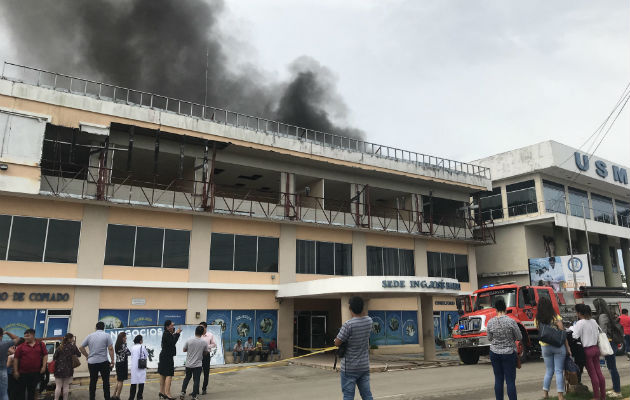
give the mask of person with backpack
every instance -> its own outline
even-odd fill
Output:
[[[18,381],[17,396],[18,400],[24,399],[24,394],[26,391],[28,400],[34,400],[37,386],[40,382],[42,375],[46,373],[48,356],[48,352],[44,343],[35,339],[35,330],[31,328],[25,331],[24,336],[25,342],[18,346],[14,355],[14,376]]]
[[[605,357],[607,367],[611,375],[611,379],[613,384],[613,390],[607,392],[608,398],[622,398],[619,372],[618,372],[616,364],[616,357],[615,353],[618,347],[618,344],[623,343],[623,328],[620,329],[616,320],[611,313],[608,305],[605,300],[601,298],[598,298],[594,300],[593,304],[595,308],[595,314],[596,320],[600,328],[607,336],[613,350],[613,354]]]
[[[69,394],[69,388],[73,379],[74,367],[74,357],[80,357],[81,353],[74,343],[74,335],[71,333],[67,333],[64,337],[61,344],[54,353],[53,359],[55,364],[54,366],[55,388],[55,400],[59,400],[61,397],[64,400],[68,400]]]

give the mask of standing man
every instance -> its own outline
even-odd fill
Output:
[[[204,333],[204,327],[200,325],[195,328],[195,337],[189,339],[185,344],[182,350],[187,353],[185,365],[185,377],[182,384],[180,400],[184,400],[187,387],[192,376],[193,382],[192,400],[196,400],[199,393],[199,386],[204,354],[207,352],[208,345],[201,337]]]
[[[13,362],[14,376],[18,382],[17,390],[18,394],[17,399],[20,400],[24,399],[24,393],[27,392],[28,400],[34,400],[37,385],[41,380],[41,375],[46,372],[48,356],[47,349],[43,342],[35,340],[35,329],[27,329],[24,334],[25,342],[18,346],[15,352]]]
[[[619,323],[622,325],[624,333],[624,339],[625,351],[628,358],[630,358],[630,317],[628,314],[628,309],[622,309],[622,314],[619,318]]]
[[[87,336],[79,349],[82,354],[87,358],[90,377],[89,390],[89,400],[95,400],[96,388],[99,373],[103,382],[103,391],[105,400],[110,400],[110,387],[109,378],[110,372],[114,365],[114,355],[113,342],[111,336],[104,332],[105,324],[100,320],[96,325],[96,331]],[[89,350],[89,355],[86,349],[87,346]],[[109,358],[112,361],[108,361],[108,352]]]
[[[210,367],[211,359],[211,353],[212,349],[216,349],[217,345],[213,334],[207,330],[207,322],[201,322],[200,325],[204,328],[204,332],[200,339],[204,340],[207,344],[207,353],[204,353],[202,363],[203,372],[203,376],[202,395],[205,395],[207,393],[207,389],[209,378]]]
[[[343,396],[343,400],[353,400],[355,395],[355,386],[357,386],[363,400],[373,400],[372,394],[370,389],[369,370],[369,338],[372,327],[372,320],[369,316],[363,315],[364,303],[362,298],[357,296],[352,296],[349,300],[349,307],[352,318],[344,323],[334,341],[335,345],[339,346],[345,343],[346,347],[345,354],[341,360],[341,385]]]
[[[4,332],[2,328],[0,328],[0,400],[8,400],[8,384],[7,365],[7,361],[10,348],[18,343],[19,338],[15,335],[9,332]],[[5,334],[12,339],[9,341],[2,341],[2,336]]]

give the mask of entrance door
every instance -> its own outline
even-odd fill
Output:
[[[311,332],[311,318],[310,314],[300,313],[297,317],[297,328],[296,326],[297,334],[297,338],[296,342],[298,347],[303,348],[311,348],[311,342],[310,338]]]
[[[326,316],[317,316],[313,315],[311,318],[311,348],[321,348],[326,347]]]
[[[45,337],[64,337],[68,330],[69,321],[69,317],[65,316],[48,316],[47,320]]]

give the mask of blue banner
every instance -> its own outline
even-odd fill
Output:
[[[44,337],[45,335],[45,328],[46,322],[47,310],[43,310],[39,309],[38,311],[37,309],[35,324],[34,328],[36,332],[35,336],[38,337]]]
[[[231,343],[230,335],[231,319],[231,310],[208,310],[207,315],[206,322],[210,325],[217,326],[221,327],[222,337],[225,349],[231,350],[233,346]]]
[[[117,329],[124,328],[128,326],[129,316],[129,310],[102,309],[99,309],[99,321],[105,322],[105,329]]]
[[[255,343],[255,312],[252,310],[232,310],[232,317],[230,335],[230,343],[236,343],[239,338],[244,342],[246,342],[248,337],[252,337]]]
[[[277,310],[256,310],[256,331],[254,339],[255,341],[257,337],[262,337],[265,344],[268,344],[271,339],[277,339]]]
[[[151,326],[155,326],[159,325],[158,320],[158,310],[145,310],[131,309],[129,312],[129,327]]]
[[[386,344],[386,338],[385,334],[386,332],[385,315],[385,311],[368,311],[368,316],[372,317],[372,330],[370,334],[370,345],[376,345],[380,346]]]
[[[186,322],[186,310],[159,310],[159,319],[158,324],[163,325],[166,320],[170,320],[176,325],[184,325]]]
[[[36,310],[32,309],[0,309],[0,326],[6,331],[21,337],[26,329],[33,328],[35,325]],[[1,340],[9,340],[8,336],[4,336]]]
[[[418,334],[417,311],[402,311],[402,326],[403,344],[418,344],[419,340]]]
[[[387,345],[402,345],[402,330],[401,311],[386,311],[386,322],[387,326],[386,333],[386,339]]]
[[[452,336],[452,332],[459,319],[459,313],[456,311],[441,311],[440,314],[441,322],[440,339],[444,340]]]

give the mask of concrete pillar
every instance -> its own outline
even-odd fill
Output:
[[[349,196],[351,200],[351,212],[355,219],[355,223],[359,226],[366,226],[370,223],[366,215],[366,198],[365,185],[352,183],[350,186],[351,187]]]
[[[287,217],[292,218],[296,216],[295,211],[296,202],[295,177],[294,173],[281,172],[280,181],[280,190],[281,195],[280,200],[280,204],[284,206],[285,210],[284,214],[286,218]]]
[[[283,224],[280,228],[279,247],[279,256],[278,265],[279,283],[292,283],[296,281],[296,227],[292,225],[287,225]]]
[[[470,287],[472,291],[477,290],[478,288],[478,280],[476,260],[476,247],[472,245],[468,245],[468,255],[467,253],[468,268]]]
[[[189,262],[189,282],[208,282],[211,239],[211,218],[199,215],[193,215],[192,220],[192,228],[190,242],[190,248],[195,251],[190,251]],[[207,290],[201,290],[189,289],[187,299],[186,324],[197,324],[202,321],[206,321],[207,312],[208,294]],[[199,312],[199,317],[196,316]]]
[[[620,245],[622,253],[622,258],[624,265],[624,270],[626,279],[626,283],[629,288],[630,286],[630,241],[627,239],[620,239]]]
[[[86,336],[93,332],[98,321],[98,317],[100,306],[100,295],[101,289],[98,287],[79,287],[74,288],[74,303],[68,331],[76,336],[77,344],[80,345]],[[83,372],[88,371],[87,364],[84,358],[81,358],[81,365],[76,370]]]
[[[544,196],[542,177],[540,175],[536,175],[534,178],[536,195],[537,209],[539,213],[542,213],[546,211],[545,207]]]
[[[294,300],[291,298],[279,299],[278,316],[278,346],[283,358],[293,357],[294,335]]]
[[[427,241],[423,239],[414,239],[414,257],[415,275],[420,276],[427,277],[428,275],[427,247]]]
[[[568,247],[568,238],[566,229],[558,226],[553,226],[553,235],[555,246],[555,256],[561,256],[568,255],[567,251]]]
[[[503,217],[505,218],[509,218],[509,214],[507,196],[506,186],[504,185],[500,185],[501,191],[501,197],[502,201]]]
[[[349,300],[351,296],[350,294],[342,294],[341,297],[340,308],[341,306],[341,320],[342,324],[352,318],[352,316],[349,307]]]
[[[436,361],[436,354],[434,333],[433,312],[433,300],[431,295],[420,295],[418,298],[418,310],[419,332],[419,340],[423,347],[425,361]]]
[[[352,234],[352,276],[367,276],[367,267],[366,236],[364,232],[358,232],[354,231]]]
[[[77,278],[101,279],[103,270],[107,234],[109,207],[90,205],[84,205],[83,215],[81,225],[81,231],[77,264]]]
[[[300,193],[302,197],[301,196],[300,206],[303,207],[316,209],[320,210],[324,208],[325,204],[325,183],[324,179],[319,179],[315,181],[308,184],[304,187],[300,187],[296,188],[296,192]],[[308,190],[306,189],[308,186]]]
[[[615,281],[614,274],[612,270],[612,260],[609,249],[609,239],[607,235],[600,235],[599,238],[600,245],[600,249],[604,270],[605,286],[611,287],[615,285]]]

